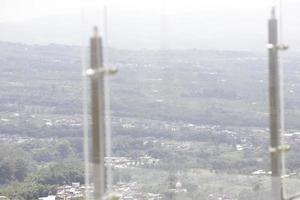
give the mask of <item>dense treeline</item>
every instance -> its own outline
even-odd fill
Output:
[[[77,146],[78,142],[71,143],[69,140],[61,139],[63,140],[56,140],[46,143],[42,143],[42,140],[33,142],[32,141],[17,145],[0,144],[0,196],[3,195],[12,199],[25,200],[33,200],[38,199],[38,197],[50,195],[55,193],[57,186],[65,184],[70,184],[73,182],[78,182],[83,183],[84,179],[83,162],[77,158],[82,157],[82,148]]]

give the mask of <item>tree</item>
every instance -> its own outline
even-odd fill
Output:
[[[68,157],[72,152],[72,150],[70,142],[66,140],[63,140],[59,142],[56,147],[58,156],[59,158],[64,159]]]

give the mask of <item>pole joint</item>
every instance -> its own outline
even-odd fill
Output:
[[[286,152],[290,150],[290,146],[288,145],[281,145],[277,147],[270,147],[269,150],[270,154],[271,153]]]
[[[286,174],[281,176],[281,179],[284,179],[289,178],[293,176],[296,176],[298,174],[294,173],[289,173],[291,174]]]
[[[85,75],[92,78],[97,77],[98,77],[103,74],[104,75],[113,75],[117,73],[118,71],[118,69],[116,68],[102,68],[94,69],[90,68],[86,70],[84,75]]]
[[[267,44],[267,49],[273,50],[277,50],[284,51],[289,49],[289,46],[285,44],[280,44],[276,45],[269,43],[271,44]]]

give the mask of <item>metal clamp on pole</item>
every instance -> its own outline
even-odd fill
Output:
[[[268,49],[274,49],[284,51],[284,50],[288,50],[289,48],[289,46],[284,44],[279,45],[269,44],[267,46]]]
[[[284,179],[289,178],[293,176],[294,176],[298,175],[296,173],[292,173],[290,174],[282,175],[281,178]]]
[[[117,73],[118,71],[118,69],[116,68],[105,68],[95,69],[89,68],[91,69],[86,70],[86,75],[93,78],[93,77],[97,76],[97,78],[100,74],[107,75],[113,75]]]
[[[290,150],[290,146],[288,145],[281,145],[276,148],[272,147],[269,148],[269,152],[272,153],[282,152],[286,152]]]

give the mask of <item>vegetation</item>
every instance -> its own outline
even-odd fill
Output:
[[[165,199],[171,197],[170,190],[174,185],[172,181],[180,181],[188,193],[178,199],[197,199],[211,195],[223,195],[230,191],[235,199],[258,199],[256,196],[268,194],[268,176],[248,176],[254,171],[260,169],[269,171],[268,148],[268,130],[267,71],[265,55],[250,52],[189,50],[176,50],[160,51],[148,50],[134,51],[107,49],[106,63],[119,67],[119,74],[110,80],[110,94],[112,121],[112,155],[129,157],[135,160],[142,156],[150,156],[160,160],[159,164],[154,166],[143,166],[113,170],[112,183],[125,182],[139,182],[144,191],[164,194]],[[19,200],[32,200],[55,193],[57,186],[74,182],[83,182],[82,80],[78,47],[58,45],[41,46],[6,43],[0,42],[0,177],[0,195]],[[294,87],[299,84],[298,73],[300,67],[296,57],[290,57],[285,60],[286,126],[290,132],[296,132],[300,127],[297,119],[300,117],[299,88]],[[296,172],[300,169],[298,137],[294,136],[288,140],[293,149],[288,155],[288,171]],[[206,126],[204,128],[189,128],[189,124]],[[238,151],[236,147],[242,143],[246,147]],[[135,127],[122,127],[128,123]],[[269,198],[262,196],[261,200]]]
[[[35,144],[30,143],[19,145],[6,145],[4,144],[0,145],[0,150],[1,154],[0,159],[0,194],[8,197],[12,199],[27,200],[31,200],[38,199],[38,197],[54,194],[57,186],[65,184],[70,184],[73,182],[78,182],[83,183],[84,179],[83,166],[81,161],[76,159],[77,156],[73,153],[68,141],[64,140],[57,143],[50,148],[51,145],[43,145],[43,152],[47,152],[47,158],[44,158],[36,157],[36,152],[40,152],[40,144],[33,145]],[[29,146],[31,147],[29,152]]]

